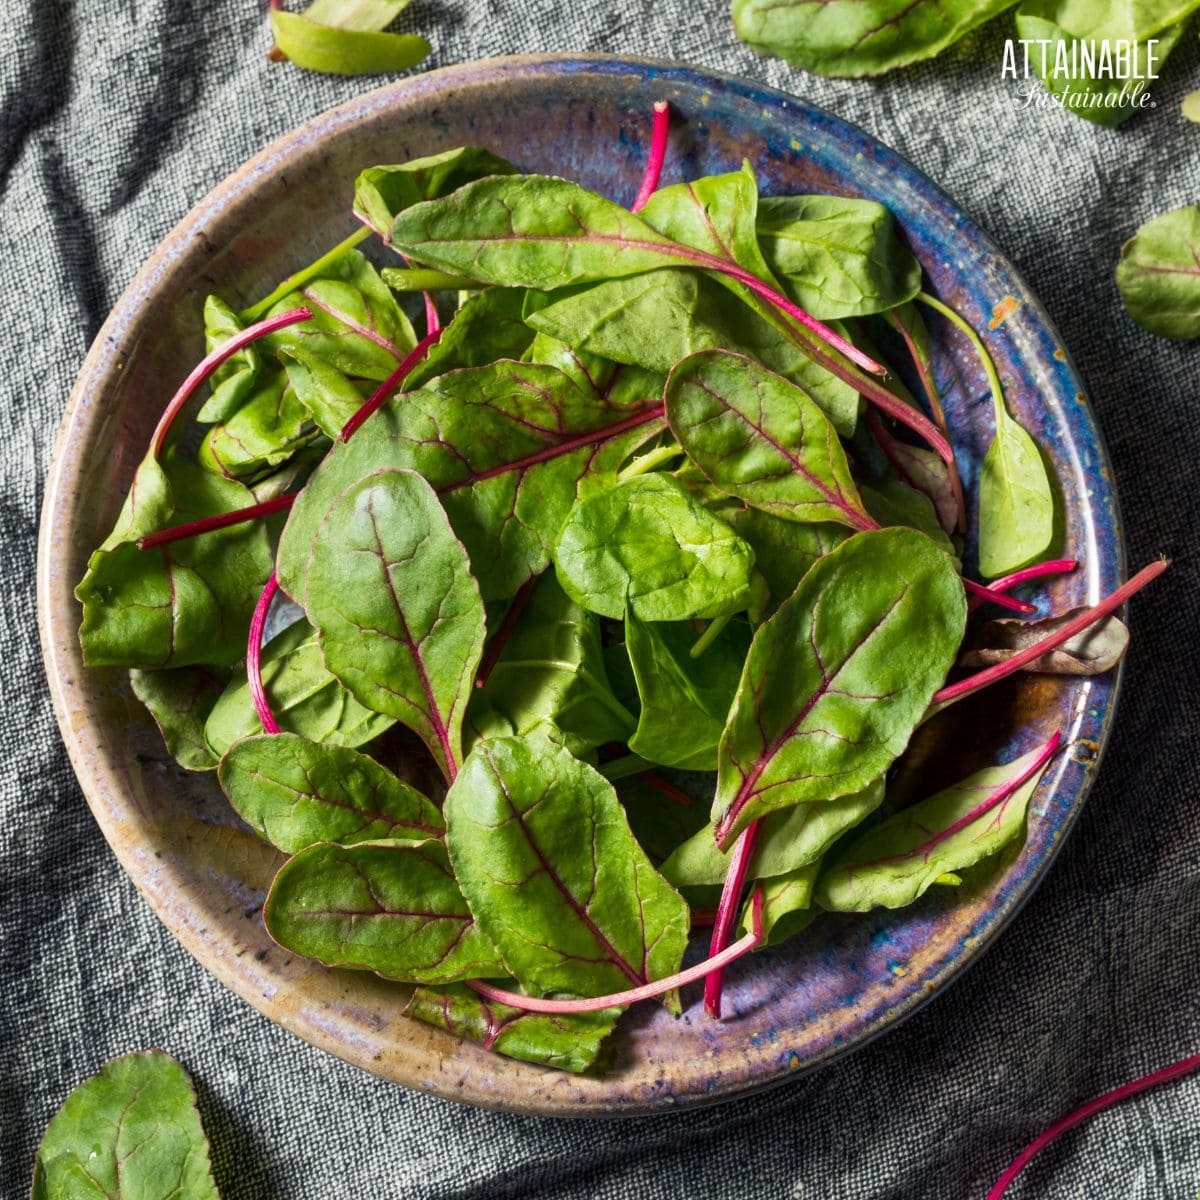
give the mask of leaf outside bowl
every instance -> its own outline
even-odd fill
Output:
[[[454,1099],[513,1111],[559,1115],[631,1115],[719,1101],[785,1080],[866,1043],[895,1025],[940,991],[989,945],[1037,884],[1080,811],[1111,728],[1119,679],[1025,678],[951,710],[919,735],[903,785],[924,793],[998,757],[1019,754],[1061,726],[1072,749],[1054,761],[1031,807],[1026,845],[995,868],[901,912],[823,918],[795,941],[739,962],[728,974],[726,1021],[710,1022],[694,994],[681,1020],[648,1005],[628,1016],[606,1075],[577,1077],[507,1060],[400,1014],[407,990],[363,973],[330,971],[282,952],[267,936],[259,919],[263,892],[283,857],[246,831],[210,776],[188,776],[169,759],[149,715],[134,700],[123,671],[82,669],[73,589],[90,551],[109,530],[168,391],[202,353],[201,305],[209,290],[246,304],[355,229],[348,203],[359,169],[467,143],[487,146],[526,169],[562,174],[628,204],[638,188],[654,99],[667,98],[677,114],[664,182],[737,167],[748,157],[766,192],[825,192],[869,196],[891,207],[938,294],[987,332],[1012,408],[1049,455],[1061,483],[1065,550],[1083,565],[1044,593],[1056,610],[1094,601],[1124,578],[1124,546],[1108,458],[1076,373],[1043,309],[995,245],[926,176],[860,130],[784,94],[745,80],[676,64],[605,57],[538,56],[489,60],[420,75],[358,97],[272,144],[203,199],[166,238],[128,287],[92,346],[68,404],[46,486],[38,562],[39,618],[48,677],[61,730],[90,807],[119,860],[160,918],[207,969],[266,1015],[312,1043],[379,1076]],[[938,366],[968,490],[972,489],[992,425],[981,371],[965,346],[940,338]]]

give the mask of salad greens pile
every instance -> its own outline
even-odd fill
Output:
[[[1075,567],[1046,557],[1054,541],[1054,490],[1035,442],[1007,410],[997,372],[972,327],[923,288],[921,271],[887,210],[868,200],[815,196],[760,197],[751,168],[659,188],[670,114],[659,104],[636,213],[563,178],[523,174],[485,150],[467,147],[362,173],[352,205],[364,228],[243,313],[212,295],[203,310],[209,353],[167,405],[116,525],[78,585],[86,663],[124,667],[183,767],[213,770],[235,810],[287,856],[263,906],[267,932],[290,952],[416,986],[405,1011],[501,1053],[575,1072],[591,1068],[626,1005],[653,995],[678,1014],[683,984],[704,978],[708,1011],[720,1015],[722,968],[745,953],[795,934],[822,912],[904,906],[1022,836],[1027,808],[1061,734],[907,807],[889,799],[888,776],[919,725],[951,703],[1017,671],[1107,671],[1128,641],[1114,610],[1166,566],[1154,563],[1098,605],[1025,624],[1006,619],[967,631],[969,611],[986,604],[1032,613],[1010,590]],[[980,353],[997,427],[972,514],[986,586],[965,574],[967,509],[936,384],[926,310]],[[903,353],[929,414],[881,359],[877,343]],[[712,925],[709,958],[681,970],[691,932]],[[205,381],[198,437],[178,433],[176,420]],[[380,271],[357,246],[374,233],[394,264]]]

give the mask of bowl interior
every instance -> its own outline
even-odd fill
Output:
[[[123,672],[81,668],[73,587],[115,517],[166,397],[203,351],[201,306],[211,290],[240,306],[356,229],[348,204],[358,170],[467,143],[485,145],[525,169],[561,174],[628,204],[637,190],[653,100],[666,97],[676,112],[664,182],[737,168],[748,157],[766,193],[820,192],[873,197],[891,208],[939,294],[988,335],[1012,408],[1051,458],[1061,489],[1065,550],[1085,565],[1046,591],[1055,610],[1091,601],[1120,582],[1124,555],[1107,459],[1073,367],[1041,308],[994,245],[926,177],[856,128],[759,85],[678,66],[593,58],[503,59],[434,72],[362,96],[272,145],[203,200],[167,238],[121,299],[92,348],[70,401],[47,487],[39,562],[39,601],[48,673],[62,730],[89,803],[119,859],[161,918],[205,966],[264,1013],[311,1042],[383,1077],[459,1100],[520,1111],[565,1114],[633,1113],[717,1100],[782,1079],[862,1044],[894,1024],[947,984],[996,934],[1042,874],[1081,805],[1113,717],[1114,680],[1028,677],[954,709],[921,732],[911,756],[905,785],[924,793],[1002,755],[1019,754],[1060,726],[1075,748],[1055,760],[1032,804],[1025,847],[955,890],[944,889],[903,912],[823,918],[786,946],[741,960],[729,974],[726,1022],[709,1022],[694,997],[681,1020],[646,1004],[624,1019],[608,1074],[581,1078],[514,1062],[399,1015],[407,991],[363,973],[330,971],[282,952],[267,936],[259,919],[263,893],[282,857],[247,831],[222,797],[214,776],[183,773],[170,759],[148,714],[134,701]],[[993,428],[984,376],[963,345],[942,333],[936,367],[969,491]]]

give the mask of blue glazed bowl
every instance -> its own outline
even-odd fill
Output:
[[[286,955],[264,934],[258,909],[280,856],[253,837],[230,810],[211,776],[191,776],[175,767],[121,672],[82,670],[72,586],[111,525],[168,390],[201,354],[201,304],[210,290],[246,304],[357,227],[348,211],[353,179],[361,168],[467,143],[483,144],[528,170],[559,173],[628,204],[642,174],[652,101],[665,97],[676,112],[664,182],[735,169],[748,157],[766,193],[820,192],[871,197],[890,207],[929,275],[931,288],[985,333],[1013,410],[1051,459],[1061,490],[1064,549],[1083,565],[1042,592],[1042,604],[1057,610],[1096,600],[1124,577],[1123,544],[1107,457],[1076,372],[1042,308],[999,250],[930,179],[858,129],[791,97],[743,80],[677,65],[591,57],[498,59],[434,72],[364,95],[276,142],[200,202],[145,265],[113,312],[86,360],[66,414],[47,488],[39,561],[40,614],[48,671],[62,730],[90,805],[125,869],[182,943],[232,990],[303,1038],[370,1071],[443,1096],[516,1111],[569,1115],[636,1114],[712,1102],[777,1083],[867,1043],[937,995],[994,940],[1043,875],[1081,808],[1113,720],[1116,680],[1024,677],[956,707],[920,732],[898,785],[917,795],[1032,746],[1061,726],[1072,748],[1053,762],[1030,808],[1028,838],[1020,851],[902,912],[823,917],[790,944],[741,960],[728,974],[726,1021],[708,1021],[694,993],[681,1020],[645,1004],[625,1019],[608,1073],[583,1079],[507,1060],[400,1015],[407,990],[361,973],[330,971]],[[986,382],[967,346],[936,323],[937,369],[966,484],[971,489],[992,430]]]

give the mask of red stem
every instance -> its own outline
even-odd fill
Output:
[[[286,493],[273,499],[240,509],[196,520],[146,535],[137,542],[138,548],[144,550],[266,516],[291,507],[299,493]]]
[[[1024,1149],[1004,1172],[988,1194],[987,1200],[1000,1200],[1019,1173],[1038,1153],[1063,1133],[1100,1112],[1144,1091],[1191,1073],[1200,1068],[1200,1053],[1123,1085],[1094,1099],[1054,1124]]]
[[[443,330],[439,327],[426,335],[403,359],[392,373],[346,423],[340,434],[341,441],[347,442],[365,421],[382,406],[404,379],[419,362],[431,346],[440,338]]]
[[[253,703],[265,733],[276,734],[281,731],[275,719],[266,696],[261,675],[261,656],[264,628],[271,603],[279,586],[277,575],[273,572],[264,587],[253,613],[249,629],[246,659],[247,679]]]
[[[692,807],[692,799],[688,794],[667,780],[655,770],[647,770],[640,773],[638,777],[670,799],[681,807]]]
[[[878,411],[874,408],[869,408],[866,414],[869,426],[875,439],[888,459],[910,485],[920,491],[924,491],[915,482],[896,455],[895,448],[896,440],[884,425]],[[951,453],[951,458],[946,464],[948,480],[956,510],[955,517],[955,532],[964,533],[966,528],[966,513],[964,493],[956,463]],[[948,437],[943,418],[943,424],[939,424],[938,428],[943,435]],[[941,412],[940,405],[936,411]]]
[[[756,890],[752,903],[752,929],[738,941],[727,947],[719,954],[691,967],[659,980],[624,991],[604,996],[572,1000],[558,1000],[529,996],[499,988],[479,980],[466,981],[468,986],[485,999],[526,1011],[563,1015],[594,1011],[626,1005],[652,998],[705,977],[715,970],[719,971],[758,946],[763,941],[762,890]]]
[[[214,371],[235,354],[250,344],[282,328],[310,319],[313,314],[310,308],[302,306],[252,324],[233,336],[205,357],[186,378],[168,404],[159,420],[151,440],[151,453],[156,459],[161,452],[172,423],[197,389]]]
[[[639,191],[631,207],[632,212],[637,213],[643,208],[659,185],[667,147],[670,119],[668,102],[660,100],[653,104],[653,120],[651,144],[643,178]]]
[[[732,850],[730,863],[719,902],[710,947],[710,962],[715,962],[727,945],[737,916],[755,839],[761,820],[755,819],[743,830]],[[704,1002],[707,1013],[715,1019],[720,1019],[724,963],[712,968],[705,980]]]
[[[988,593],[1007,592],[1020,585],[1044,577],[1074,571],[1078,565],[1076,559],[1061,559],[1036,564],[996,580],[985,586]],[[969,608],[973,610],[995,597],[972,596],[969,602]]]
[[[1016,653],[1010,658],[942,688],[933,698],[933,705],[944,704],[975,692],[1020,670],[1027,664],[1067,641],[1117,609],[1129,598],[1164,572],[1169,564],[1167,560],[1161,560],[1146,567],[1100,603],[1082,613],[1042,640]]]
[[[1036,606],[1008,596],[1002,592],[963,577],[962,581],[969,598],[969,607],[976,607],[985,603],[993,603],[1000,607],[1026,616],[1036,611]]]
[[[475,684],[475,688],[483,688],[496,664],[513,629],[527,605],[539,578],[536,576],[526,581],[516,593],[495,634],[489,642],[477,673]]]
[[[427,336],[440,333],[442,327],[440,317],[433,294],[429,291],[422,291],[427,325]]]

